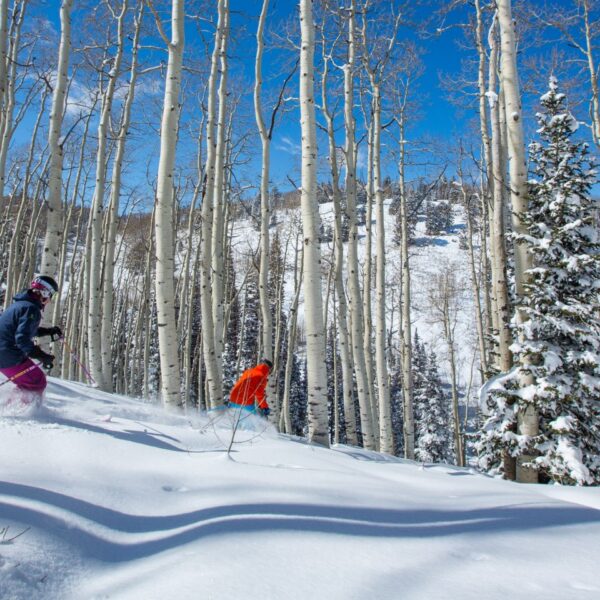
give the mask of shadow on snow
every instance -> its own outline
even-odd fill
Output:
[[[472,533],[480,534],[517,531],[530,531],[549,527],[600,523],[600,512],[589,508],[567,505],[535,505],[529,504],[509,505],[471,510],[404,510],[280,503],[223,505],[179,514],[160,516],[146,516],[125,513],[42,488],[0,481],[0,493],[6,496],[0,505],[0,513],[4,517],[37,528],[80,548],[83,553],[100,560],[115,563],[142,558],[211,536],[274,531],[297,531],[346,536],[362,536],[385,538],[429,538]],[[7,495],[16,499],[40,502],[112,530],[101,534],[90,531],[76,519],[46,513],[42,510],[12,504]],[[111,533],[146,534],[144,541],[110,539]],[[148,540],[147,534],[156,534],[156,539]]]

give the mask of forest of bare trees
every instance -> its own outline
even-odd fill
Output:
[[[80,357],[101,389],[158,401],[173,409],[212,410],[222,407],[238,374],[264,357],[275,363],[268,389],[271,419],[280,430],[325,445],[342,442],[413,459],[472,464],[510,479],[585,484],[600,482],[600,403],[597,216],[591,158],[600,146],[599,51],[600,3],[595,0],[411,2],[407,0],[301,0],[285,11],[268,1],[175,0],[0,0],[0,274],[5,308],[37,272],[55,277],[62,292],[44,319],[61,325],[66,337],[50,349],[59,359],[51,375],[87,382],[89,376],[72,355]],[[450,35],[462,59],[461,72],[443,73],[440,93],[462,119],[452,140],[422,133],[417,125],[440,108],[441,98],[426,96],[427,46]],[[450,232],[455,218],[460,221],[462,263],[441,265],[424,287],[413,266],[420,239]],[[300,141],[293,169],[281,176],[275,141],[293,129]],[[422,312],[440,334],[436,345],[424,343],[415,323]],[[471,322],[474,339],[468,349],[455,328],[461,319]],[[540,276],[542,270],[569,274],[573,284],[567,290],[561,277]],[[548,303],[565,307],[553,320],[548,318]],[[550,281],[557,293],[542,296]],[[578,232],[577,244],[564,232]]]

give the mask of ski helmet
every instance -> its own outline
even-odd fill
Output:
[[[261,361],[262,364],[266,364],[268,366],[269,370],[272,370],[273,366],[273,365],[272,361],[266,358],[263,358]]]
[[[51,298],[53,294],[58,291],[58,284],[53,278],[49,276],[42,275],[34,278],[30,285],[30,289],[38,292],[42,297],[47,298]]]

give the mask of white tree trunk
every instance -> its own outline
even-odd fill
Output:
[[[4,100],[7,84],[8,52],[8,10],[9,0],[0,0],[0,111],[4,112]]]
[[[394,447],[392,429],[388,370],[387,366],[386,343],[387,338],[386,329],[385,248],[385,232],[384,197],[381,176],[381,103],[380,85],[372,80],[371,85],[373,96],[373,177],[376,205],[376,241],[377,245],[376,258],[376,306],[375,351],[379,417],[379,448],[382,452],[393,454]]]
[[[63,0],[60,11],[61,33],[57,71],[57,75],[54,90],[49,131],[50,172],[48,177],[47,220],[46,230],[40,271],[47,275],[56,276],[59,268],[59,255],[62,237],[64,233],[63,222],[62,197],[62,183],[63,149],[61,137],[62,125],[67,93],[67,87],[71,34],[71,11],[74,0]]]
[[[41,123],[42,119],[45,115],[45,110],[48,95],[46,91],[42,96],[41,104],[36,121],[33,128],[23,180],[23,189],[21,199],[21,203],[14,224],[14,234],[10,240],[6,275],[5,308],[12,303],[14,294],[16,293],[19,285],[19,280],[20,270],[17,266],[18,262],[22,260],[21,252],[22,232],[28,206],[29,185],[31,181],[32,175],[37,169],[32,166]]]
[[[263,356],[273,361],[273,327],[269,296],[269,280],[268,276],[270,252],[269,228],[270,222],[269,184],[270,174],[270,147],[271,139],[263,117],[261,94],[262,90],[262,63],[264,47],[264,31],[269,5],[269,0],[264,0],[256,34],[257,46],[255,65],[255,75],[254,98],[255,117],[260,136],[262,147],[262,156],[260,190],[261,213],[260,232],[260,256],[258,288],[262,322],[261,328],[262,334],[261,348]],[[275,377],[270,377],[268,382],[267,399],[275,395]]]
[[[502,87],[505,95],[509,158],[509,164],[513,230],[518,234],[526,234],[526,227],[520,218],[528,209],[527,169],[526,164],[520,93],[516,59],[515,26],[511,15],[511,0],[497,0],[502,52],[501,65]],[[532,258],[524,244],[517,244],[515,248],[515,284],[517,296],[523,297],[528,276],[527,272],[532,266]],[[531,410],[519,413],[518,433],[528,436],[536,436],[540,430],[537,412],[531,404]],[[532,469],[524,468],[523,463],[528,462],[532,457],[524,455],[518,458],[517,469],[517,479],[521,482],[537,483],[537,472]],[[517,311],[517,319],[521,324],[527,319],[523,311]]]
[[[102,302],[103,298],[102,281],[103,263],[102,259],[103,249],[102,245],[103,237],[104,203],[106,187],[106,178],[108,158],[108,139],[114,94],[123,56],[124,22],[128,0],[124,0],[117,21],[117,47],[112,68],[108,75],[108,84],[104,91],[100,118],[97,131],[98,143],[96,158],[96,178],[89,225],[91,237],[91,247],[88,291],[89,297],[88,332],[89,366],[92,375],[102,390],[110,391],[112,383],[103,369],[103,353],[110,354],[110,348],[103,348],[101,332],[102,320]],[[107,317],[112,320],[112,314]]]
[[[600,94],[598,84],[598,73],[595,64],[593,52],[594,48],[592,29],[597,27],[597,23],[590,23],[589,16],[589,0],[582,0],[582,4],[584,12],[584,25],[586,42],[585,51],[585,55],[587,60],[592,94],[591,107],[592,126],[593,138],[597,146],[600,146]]]
[[[8,58],[6,50],[6,32],[1,30],[6,28],[6,22],[0,24],[0,59],[2,63],[0,67],[0,94],[3,94],[0,98],[0,199],[4,198],[6,164],[9,147],[14,133],[14,123],[13,119],[17,78],[17,67],[19,63],[19,51],[21,47],[21,32],[25,11],[26,1],[21,4],[15,4],[12,17]],[[5,21],[6,15],[2,13],[5,9],[0,5],[0,18]]]
[[[223,404],[223,376],[222,367],[224,340],[224,247],[226,240],[224,233],[224,218],[226,209],[225,188],[226,128],[227,104],[227,83],[228,71],[227,52],[229,33],[229,0],[223,0],[222,11],[219,15],[222,26],[221,44],[219,49],[220,79],[218,90],[218,98],[219,106],[218,110],[213,202],[212,253],[211,257],[212,271],[212,306],[214,333],[214,352],[215,370],[211,400],[213,407]]]
[[[507,263],[504,215],[505,211],[504,196],[506,174],[504,168],[505,163],[502,142],[502,126],[500,115],[502,91],[498,92],[496,84],[497,60],[498,51],[494,20],[489,34],[490,55],[488,93],[492,139],[491,137],[493,187],[492,185],[493,198],[492,213],[490,224],[493,303],[495,311],[493,322],[497,337],[496,365],[499,370],[505,372],[512,367],[512,356],[510,350],[512,339],[510,328],[510,308],[507,279]]]
[[[175,309],[174,286],[174,247],[172,222],[174,195],[173,190],[173,178],[179,117],[179,99],[184,41],[184,0],[172,0],[172,23],[171,40],[168,46],[168,61],[161,128],[161,142],[157,186],[155,220],[156,244],[156,298],[161,374],[161,391],[163,403],[168,406],[177,406],[181,404],[180,371]]]
[[[101,326],[102,370],[106,384],[110,387],[112,379],[111,342],[112,334],[112,319],[114,303],[114,287],[113,283],[116,239],[120,201],[122,168],[125,155],[127,137],[131,120],[131,112],[134,99],[137,78],[138,48],[144,5],[141,1],[138,15],[135,22],[134,38],[132,44],[132,55],[128,91],[123,108],[123,112],[117,140],[117,146],[112,170],[108,225],[105,236],[102,262],[104,266],[104,275],[102,283],[102,317]]]
[[[294,354],[296,345],[296,340],[299,298],[302,286],[302,278],[303,274],[302,267],[303,262],[302,249],[302,241],[298,247],[298,239],[296,245],[295,268],[294,273],[295,291],[289,313],[288,337],[286,363],[284,375],[284,388],[281,411],[279,419],[279,429],[291,435],[292,431],[290,408],[290,393]]]
[[[327,379],[325,363],[325,334],[323,320],[323,306],[320,264],[320,246],[319,242],[320,218],[316,195],[317,171],[317,153],[316,124],[314,98],[314,29],[312,9],[312,0],[300,0],[301,39],[300,64],[300,99],[302,142],[302,181],[301,204],[304,242],[305,320],[307,347],[307,378],[309,441],[329,446],[327,403]]]
[[[377,400],[374,389],[375,374],[373,353],[372,295],[373,263],[372,259],[373,233],[372,223],[373,219],[374,190],[373,183],[373,124],[371,120],[367,129],[367,149],[366,214],[363,275],[362,301],[364,309],[363,316],[363,349],[365,361],[370,420],[372,427],[372,449],[376,449],[378,442],[378,413]]]
[[[359,279],[359,269],[357,249],[358,238],[356,205],[357,193],[356,170],[356,153],[354,103],[355,38],[355,0],[351,0],[348,16],[348,49],[347,62],[344,66],[344,113],[345,133],[346,191],[349,237],[347,248],[347,265],[349,318],[351,326],[351,343],[359,406],[361,426],[364,446],[369,449],[374,449],[373,423],[371,413],[364,349],[362,342],[365,335],[363,310]]]
[[[335,225],[334,242],[334,277],[335,289],[338,301],[338,308],[334,312],[336,333],[339,333],[339,345],[342,375],[342,387],[346,436],[349,444],[357,444],[356,419],[354,405],[353,382],[351,358],[350,337],[348,328],[346,296],[343,281],[344,252],[342,235],[342,194],[339,184],[339,174],[337,148],[335,141],[335,131],[333,115],[329,111],[327,93],[328,61],[325,60],[322,78],[322,108],[327,124],[327,130],[330,166],[332,178],[332,187]],[[335,416],[339,418],[339,412],[336,401]],[[339,427],[336,427],[336,435],[339,435]],[[334,371],[334,377],[337,376],[337,367]],[[334,350],[334,361],[338,355]],[[337,399],[337,393],[333,397]]]
[[[409,245],[408,210],[405,179],[406,153],[405,146],[405,103],[403,103],[399,120],[400,143],[399,156],[399,182],[401,198],[400,207],[401,231],[402,236],[401,243],[402,282],[401,328],[402,348],[401,356],[402,366],[403,414],[404,456],[413,461],[415,456],[415,430],[413,400],[412,342],[411,311],[412,300],[411,295],[411,278],[409,258]]]
[[[215,126],[216,117],[217,83],[219,60],[226,20],[225,10],[226,6],[226,0],[218,0],[218,20],[211,61],[211,67],[208,84],[206,140],[207,144],[206,167],[206,189],[202,202],[202,234],[201,291],[200,295],[202,318],[202,338],[208,396],[206,406],[214,408],[223,403],[222,390],[222,380],[215,350],[215,327],[213,315],[212,288],[212,272],[214,201],[214,194],[216,178],[216,150],[217,144]]]

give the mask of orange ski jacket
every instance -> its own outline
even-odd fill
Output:
[[[264,409],[268,408],[268,404],[265,399],[265,394],[269,372],[269,368],[267,364],[262,363],[243,372],[241,376],[235,384],[230,393],[230,403],[242,406],[254,406],[256,400],[259,409]]]

